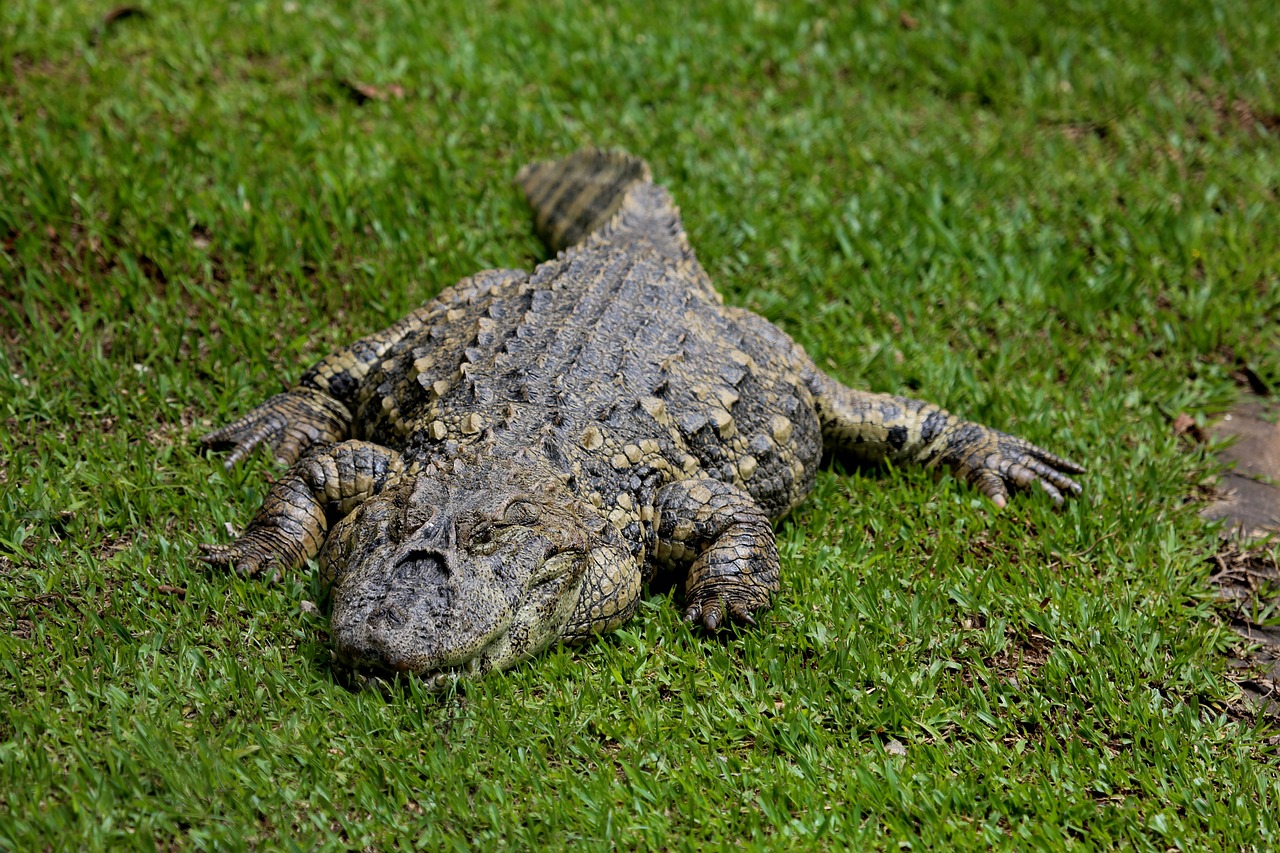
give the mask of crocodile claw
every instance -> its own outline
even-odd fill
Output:
[[[750,626],[755,627],[757,623],[750,610],[746,605],[738,602],[726,602],[722,600],[705,604],[693,604],[686,608],[684,616],[685,621],[691,623],[700,622],[707,631],[715,632],[723,623],[726,613],[733,621]]]
[[[1056,505],[1062,505],[1066,497],[1082,494],[1082,486],[1067,474],[1084,474],[1085,468],[1077,463],[1049,452],[1015,436],[973,423],[961,431],[962,439],[949,455],[957,476],[968,481],[1000,508],[1006,507],[1010,488],[1028,489],[1038,485]]]
[[[232,451],[224,462],[226,469],[231,469],[261,443],[268,443],[279,463],[287,465],[296,461],[308,449],[317,444],[339,442],[348,434],[351,414],[342,403],[318,391],[302,388],[273,396],[238,420],[201,438],[201,443],[210,448],[232,447]]]
[[[202,553],[198,558],[207,564],[220,567],[231,566],[238,575],[246,578],[261,574],[271,582],[279,581],[281,575],[280,564],[280,555],[272,550],[270,542],[254,540],[250,535],[239,539],[229,545],[219,545],[202,543],[198,546]]]

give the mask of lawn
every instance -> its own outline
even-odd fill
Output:
[[[128,15],[85,0],[6,0],[0,6],[0,667],[0,848],[212,847],[653,848],[752,847],[1273,849],[1280,845],[1280,767],[1275,730],[1249,710],[1226,662],[1247,652],[1219,611],[1209,579],[1218,532],[1196,515],[1216,468],[1212,452],[1173,430],[1180,413],[1204,423],[1237,399],[1240,368],[1280,385],[1280,78],[1280,26],[1272,0],[923,2],[626,4],[621,8],[556,3],[144,2]],[[1056,511],[1043,495],[1019,495],[1000,513],[956,480],[912,469],[824,470],[812,498],[779,526],[784,588],[758,627],[707,635],[680,622],[679,591],[655,587],[625,629],[436,698],[409,684],[386,693],[346,691],[330,670],[323,588],[311,570],[272,585],[215,571],[196,560],[198,542],[224,542],[250,518],[276,468],[262,452],[229,473],[196,440],[289,384],[326,351],[388,324],[457,279],[486,267],[530,267],[545,257],[512,177],[521,163],[595,143],[642,153],[682,207],[692,244],[728,302],[762,312],[847,384],[922,397],[1086,463],[1085,496]]]

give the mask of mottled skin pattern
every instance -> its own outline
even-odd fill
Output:
[[[772,524],[808,496],[824,449],[950,468],[1003,507],[1009,487],[1040,486],[1056,502],[1081,488],[1067,475],[1083,469],[1015,437],[960,419],[924,401],[848,389],[824,374],[786,334],[754,313],[724,305],[687,243],[677,210],[641,160],[621,153],[590,151],[526,167],[517,178],[534,209],[536,228],[557,255],[531,272],[496,269],[465,279],[401,321],[321,360],[288,392],[272,398],[237,422],[204,438],[208,445],[233,447],[228,466],[265,441],[290,468],[272,488],[244,535],[228,546],[205,546],[207,560],[249,573],[292,570],[316,555],[333,592],[332,636],[338,658],[355,668],[415,673],[435,684],[512,665],[558,640],[580,640],[618,626],[634,614],[644,583],[661,570],[684,574],[686,617],[713,629],[730,619],[750,623],[780,586]]]

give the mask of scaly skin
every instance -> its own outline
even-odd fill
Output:
[[[558,641],[579,641],[620,625],[633,615],[644,583],[660,569],[684,574],[686,617],[713,630],[728,620],[751,623],[779,588],[779,562],[771,525],[808,496],[824,449],[946,467],[1004,507],[1009,489],[1042,488],[1056,502],[1079,491],[1080,466],[994,429],[964,421],[926,402],[848,389],[822,372],[786,334],[750,311],[724,306],[688,244],[676,208],[642,161],[618,152],[582,151],[563,160],[532,164],[516,178],[534,207],[537,230],[558,255],[530,273],[494,269],[464,280],[397,323],[321,360],[295,386],[204,441],[232,448],[229,466],[264,442],[291,468],[271,489],[246,533],[229,546],[207,546],[205,559],[250,573],[290,571],[316,556],[333,591],[332,634],[338,658],[359,669],[416,673],[435,685],[509,666]]]

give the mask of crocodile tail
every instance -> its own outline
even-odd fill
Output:
[[[678,214],[665,190],[653,184],[650,169],[644,160],[622,151],[583,149],[560,160],[536,162],[521,169],[516,179],[534,211],[536,231],[553,252],[560,252],[582,242],[594,233],[603,236],[631,232],[651,238],[683,236]]]

